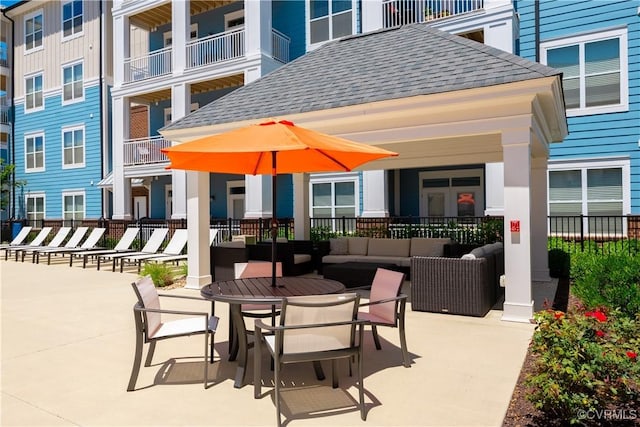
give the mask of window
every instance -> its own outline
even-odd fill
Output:
[[[26,217],[28,221],[30,226],[38,227],[43,225],[37,221],[42,220],[45,218],[45,198],[44,194],[28,194],[25,196],[26,212]]]
[[[612,30],[606,32],[541,43],[541,56],[542,62],[563,72],[563,85],[565,101],[568,116],[624,111],[628,111],[628,84],[627,35],[626,30]]]
[[[80,34],[83,29],[83,4],[82,0],[73,0],[63,4],[62,9],[62,16],[63,38],[69,37],[75,34]]]
[[[310,43],[314,44],[353,34],[353,5],[351,0],[309,0],[310,21],[309,25]]]
[[[163,33],[164,47],[168,47],[172,46],[172,31],[168,31]],[[198,25],[199,24],[195,23],[190,25],[190,40],[192,41],[197,39]]]
[[[76,193],[63,193],[63,220],[79,220],[84,219],[84,192],[78,192]]]
[[[225,31],[238,30],[244,27],[245,19],[244,14],[244,10],[240,10],[233,12],[224,15],[225,25]]]
[[[44,171],[44,134],[36,134],[34,135],[29,135],[25,137],[25,172],[33,172]]]
[[[32,110],[38,110],[43,108],[43,78],[41,74],[25,78],[25,111]]]
[[[316,175],[311,178],[311,216],[314,218],[337,218],[346,217],[351,219],[346,225],[340,220],[333,220],[332,227],[333,231],[343,231],[343,224],[347,230],[351,230],[355,229],[354,219],[358,212],[357,199],[357,189],[358,187],[357,174],[342,174],[342,176],[330,175]]]
[[[553,217],[577,217],[581,215],[590,216],[582,224],[580,220],[551,221],[551,232],[561,231],[580,232],[580,226],[584,232],[611,232],[623,230],[622,219],[613,217],[619,217],[628,212],[628,196],[629,166],[628,161],[618,162],[609,161],[600,163],[550,166],[549,175],[549,215]]]
[[[43,16],[42,11],[38,11],[28,15],[25,18],[25,51],[29,51],[38,48],[42,46],[43,30]]]
[[[83,63],[80,63],[75,64],[63,67],[63,103],[81,100],[83,99]]]
[[[84,157],[85,150],[84,135],[84,127],[78,127],[74,128],[62,129],[62,139],[63,145],[62,149],[63,153],[63,168],[81,167],[85,164]]]

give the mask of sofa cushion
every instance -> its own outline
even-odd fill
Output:
[[[409,257],[411,239],[399,239],[377,238],[370,238],[368,244],[367,256],[384,256],[405,257]]]
[[[312,260],[312,256],[308,254],[294,254],[294,264],[301,264],[306,262],[310,262]]]
[[[330,242],[330,255],[348,255],[348,242],[346,238],[333,238],[329,240]]]
[[[369,263],[392,264],[404,267],[409,267],[411,259],[410,257],[392,256],[366,256],[360,261]]]
[[[444,246],[451,243],[451,239],[447,238],[411,238],[411,245],[410,256],[444,257]]]
[[[229,242],[223,242],[219,243],[218,247],[237,248],[245,248],[245,246],[246,246],[244,241],[231,241]]]
[[[323,256],[322,261],[325,264],[341,263],[348,262],[355,262],[360,260],[364,256],[360,255],[330,255],[332,254]]]
[[[347,237],[348,243],[348,255],[367,255],[367,251],[369,238],[367,237]]]

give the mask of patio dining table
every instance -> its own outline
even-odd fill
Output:
[[[208,300],[224,302],[230,304],[230,315],[234,333],[229,339],[233,339],[233,345],[229,355],[229,361],[237,358],[238,364],[235,377],[234,387],[241,388],[244,384],[246,372],[248,344],[247,339],[247,333],[241,310],[241,304],[277,305],[281,303],[285,297],[341,293],[345,291],[345,286],[338,281],[320,278],[300,277],[282,277],[276,278],[276,287],[272,286],[271,277],[265,278],[248,278],[214,282],[201,288],[201,295]]]

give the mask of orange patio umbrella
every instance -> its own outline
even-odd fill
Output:
[[[317,132],[294,125],[291,121],[279,120],[267,122],[240,128],[227,132],[197,139],[161,150],[171,161],[169,168],[196,171],[258,175],[259,174],[272,174],[272,202],[273,206],[272,235],[272,283],[275,287],[277,219],[276,210],[276,175],[290,173],[348,171],[367,162],[391,156],[398,156],[396,153],[376,147]]]

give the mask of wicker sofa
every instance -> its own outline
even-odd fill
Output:
[[[284,276],[296,276],[312,272],[316,269],[313,256],[314,252],[313,242],[309,240],[290,240],[288,241],[280,241],[276,243],[276,257],[278,262],[282,262]],[[269,241],[265,241],[254,244],[247,245],[248,260],[253,260],[272,261],[272,243]]]
[[[429,257],[413,257],[411,263],[411,275],[412,279],[411,292],[412,310],[447,313],[482,317],[493,307],[496,302],[500,287],[499,277],[504,273],[504,253],[502,243],[494,243],[477,248],[459,258]]]
[[[238,241],[234,242],[224,242],[219,245],[210,246],[210,265],[212,277],[215,281],[233,280],[235,277],[234,268],[234,264],[248,261],[248,254],[244,242]]]

